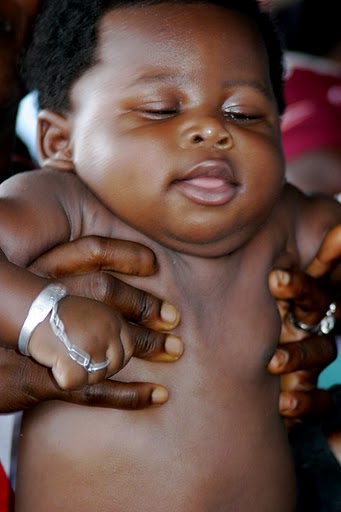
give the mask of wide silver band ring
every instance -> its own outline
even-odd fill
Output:
[[[336,305],[333,301],[329,306],[325,316],[320,322],[314,325],[304,323],[297,320],[296,319],[293,313],[289,313],[289,320],[295,327],[303,330],[311,334],[324,335],[328,334],[334,329],[336,321],[335,316],[336,309]]]

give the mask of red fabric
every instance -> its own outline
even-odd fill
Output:
[[[14,507],[14,499],[13,501],[14,496],[11,488],[10,483],[0,461],[0,512],[13,512],[14,510],[13,505]]]
[[[341,148],[341,74],[329,74],[323,70],[305,68],[298,65],[293,67],[286,81],[284,91],[287,104],[287,109],[283,117],[282,130],[283,149],[287,160],[289,161],[309,151],[327,148]]]

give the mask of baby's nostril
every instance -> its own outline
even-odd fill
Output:
[[[229,141],[228,137],[225,137],[221,139],[215,144],[216,147],[225,148],[228,146],[228,141]]]
[[[199,143],[203,141],[202,137],[198,136],[196,136],[193,138],[193,142],[195,143]]]

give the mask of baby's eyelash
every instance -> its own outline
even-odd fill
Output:
[[[153,114],[167,115],[171,115],[176,113],[179,111],[176,109],[146,109],[145,112]]]
[[[148,108],[144,109],[141,109],[140,112],[144,115],[152,119],[163,119],[171,117],[179,113],[179,110],[176,108],[168,109],[164,109],[156,108],[154,109]]]
[[[224,118],[225,117],[229,118],[232,120],[238,122],[253,122],[257,121],[261,119],[261,116],[259,115],[250,114],[239,112],[227,111],[223,111]]]

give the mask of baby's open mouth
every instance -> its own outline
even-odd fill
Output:
[[[201,163],[192,168],[186,176],[182,179],[174,181],[174,184],[184,196],[190,200],[199,204],[210,206],[217,206],[226,204],[234,197],[238,185],[233,178],[233,174],[229,166],[223,161],[210,160]]]

